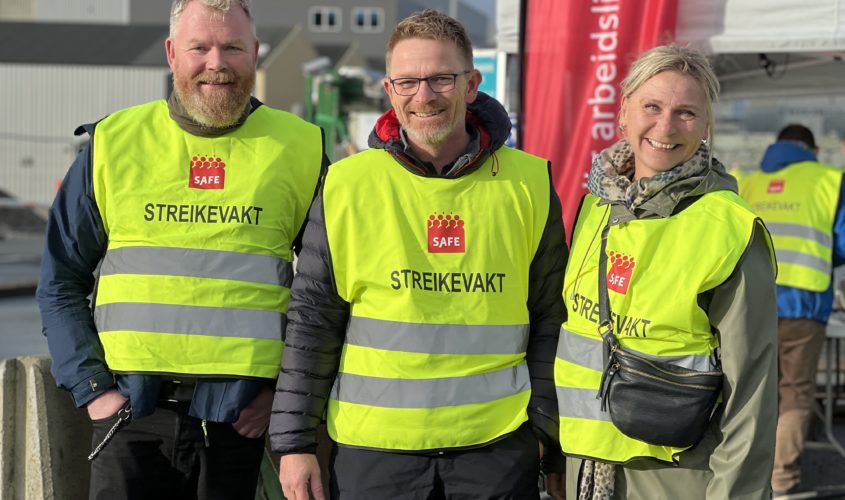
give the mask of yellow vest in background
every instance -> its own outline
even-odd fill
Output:
[[[529,269],[548,219],[550,184],[547,161],[503,147],[475,171],[460,178],[434,178],[418,176],[406,170],[384,150],[368,150],[338,162],[330,168],[323,191],[328,240],[338,294],[350,304],[351,312],[338,373],[328,404],[327,422],[330,436],[340,444],[387,450],[429,450],[485,444],[518,428],[527,418],[530,384],[525,358],[529,332],[528,293]],[[499,163],[499,175],[492,175],[493,160]]]
[[[810,161],[796,163],[774,173],[759,171],[745,178],[740,185],[740,193],[762,219],[771,233],[777,257],[778,267],[777,284],[817,292],[825,291],[830,285],[832,269],[833,226],[843,172],[837,168]]]
[[[737,195],[726,190],[707,194],[679,213],[668,218],[635,220],[610,227],[607,246],[607,282],[612,320],[617,337],[624,348],[653,359],[700,371],[713,370],[719,339],[712,333],[707,313],[698,304],[699,295],[720,285],[730,276],[750,242],[756,217]],[[573,242],[566,271],[563,293],[569,319],[562,325],[555,366],[555,378],[560,417],[560,441],[565,454],[621,464],[645,456],[672,463],[683,449],[652,445],[626,436],[613,425],[608,412],[601,411],[601,402],[596,396],[605,362],[602,340],[597,331],[599,318],[598,293],[598,266],[602,231],[609,217],[610,205],[598,205],[598,198],[590,194],[584,200],[573,234]]]
[[[320,174],[322,145],[320,129],[287,113],[261,106],[236,130],[212,139],[189,134],[169,117],[166,101],[157,101],[116,112],[97,125],[93,145],[94,194],[109,242],[101,267],[95,306],[95,320],[110,371],[119,372],[164,373],[194,375],[275,378],[279,370],[292,270],[292,244],[306,216]]]
[[[735,178],[738,184],[742,182],[743,178],[747,175],[740,167],[736,166],[734,166],[728,170],[728,172],[731,176]]]

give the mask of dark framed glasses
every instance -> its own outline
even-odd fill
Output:
[[[447,92],[455,88],[456,81],[457,77],[468,74],[472,70],[467,70],[460,73],[447,73],[434,75],[422,78],[406,77],[391,79],[389,81],[395,93],[402,96],[413,96],[418,92],[422,82],[426,82],[431,90],[436,93],[442,93]]]

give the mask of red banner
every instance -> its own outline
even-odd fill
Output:
[[[618,140],[617,129],[621,95],[619,84],[638,55],[649,48],[673,40],[677,15],[677,0],[524,0],[524,7],[522,112],[520,122],[522,149],[552,161],[554,184],[562,202],[564,222],[567,233],[571,234],[576,210],[582,195],[586,192],[585,183],[592,156]]]

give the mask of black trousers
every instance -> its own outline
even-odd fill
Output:
[[[376,451],[340,446],[335,446],[331,459],[331,499],[457,500],[462,499],[539,499],[539,443],[526,423],[504,439],[476,449],[417,454]]]
[[[206,444],[200,421],[187,415],[188,403],[162,403],[152,415],[123,424],[91,464],[90,499],[147,499],[156,500],[181,499],[212,500],[235,499],[254,500],[265,438],[251,439],[240,436],[229,423],[207,423],[208,447]],[[116,421],[117,416],[93,422],[93,446],[99,444]]]

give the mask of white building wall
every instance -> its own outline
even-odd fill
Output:
[[[36,5],[35,11],[36,19],[40,22],[82,23],[91,24],[99,23],[116,24],[128,24],[130,15],[129,0],[33,0]]]
[[[94,122],[121,108],[166,97],[169,70],[165,68],[138,68],[107,66],[75,66],[20,64],[0,64],[0,165],[0,188],[25,203],[50,204],[58,186],[82,145],[87,141],[87,135],[75,137],[72,132],[80,124]]]

